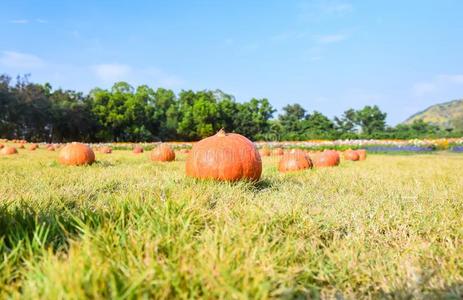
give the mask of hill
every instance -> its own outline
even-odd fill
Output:
[[[413,115],[403,122],[405,124],[410,124],[416,120],[422,120],[441,127],[443,128],[462,129],[463,127],[463,99],[455,100],[439,104],[433,105],[424,110]]]

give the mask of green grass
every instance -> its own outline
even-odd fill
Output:
[[[184,176],[185,155],[172,163],[152,163],[147,158],[147,153],[137,156],[128,151],[115,151],[109,155],[97,154],[98,163],[88,167],[62,167],[57,162],[57,154],[41,149],[34,152],[21,149],[19,155],[0,158],[0,298],[80,299],[85,298],[176,298],[239,299],[343,297],[348,298],[459,298],[463,296],[463,157],[449,154],[409,156],[370,155],[365,162],[343,162],[339,168],[319,169],[283,175],[276,171],[277,157],[264,158],[263,178],[258,184],[244,183],[232,184],[193,180]]]

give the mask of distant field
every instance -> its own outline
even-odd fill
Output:
[[[232,184],[193,180],[184,176],[185,155],[178,154],[177,161],[170,163],[149,162],[147,153],[137,156],[128,151],[116,151],[108,155],[97,153],[97,163],[89,167],[63,167],[57,163],[57,153],[41,149],[34,151],[21,150],[19,155],[0,158],[0,297],[53,299],[60,298],[206,298],[241,299],[338,297],[353,298],[463,298],[463,155],[445,153],[408,156],[371,155],[363,162],[342,162],[338,168],[318,169],[283,175],[276,172],[277,157],[265,157],[262,181],[256,184],[246,183]]]

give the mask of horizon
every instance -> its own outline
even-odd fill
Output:
[[[459,99],[463,96],[463,63],[459,55],[463,49],[463,41],[457,37],[463,35],[463,21],[459,16],[463,3],[452,0],[437,3],[429,1],[420,1],[377,3],[361,3],[357,1],[269,1],[265,6],[248,2],[218,3],[213,1],[154,3],[142,1],[135,4],[102,2],[57,3],[48,0],[34,6],[35,1],[8,1],[0,13],[2,40],[0,44],[0,72],[13,76],[30,73],[32,82],[42,83],[49,82],[53,87],[88,92],[95,87],[109,88],[115,81],[125,81],[134,86],[146,84],[154,88],[161,87],[173,89],[177,93],[181,90],[221,90],[236,97],[239,102],[248,101],[252,98],[267,98],[277,110],[276,116],[286,104],[299,103],[309,112],[316,110],[332,118],[351,108],[358,109],[366,105],[377,105],[388,114],[387,124],[393,126],[432,105]]]

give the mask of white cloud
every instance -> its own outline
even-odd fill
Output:
[[[10,23],[17,24],[28,24],[30,21],[26,19],[14,19],[16,20],[11,20]]]
[[[32,54],[23,53],[12,51],[4,51],[0,57],[0,65],[11,68],[20,69],[29,69],[43,67],[46,63],[40,58]]]
[[[431,80],[426,82],[421,82],[415,83],[412,87],[412,93],[416,96],[427,96],[437,92],[442,91],[450,87],[450,86],[463,85],[463,74],[444,74],[436,76]]]
[[[343,34],[333,34],[329,35],[321,35],[317,37],[317,41],[320,43],[325,44],[335,43],[343,41],[348,39],[349,37],[349,35]]]
[[[324,18],[331,17],[341,17],[349,14],[353,12],[354,8],[352,4],[348,2],[343,2],[327,0],[308,0],[300,2],[299,14],[299,18],[304,21],[319,21]]]
[[[129,79],[132,70],[130,66],[127,65],[114,63],[115,64],[101,64],[92,66],[94,73],[98,78],[104,82],[113,82],[125,80]]]

